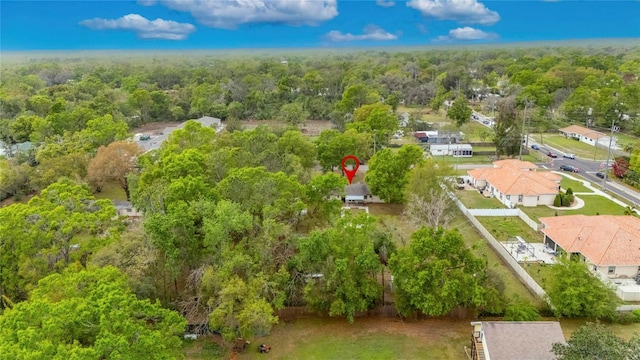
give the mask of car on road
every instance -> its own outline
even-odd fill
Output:
[[[603,172],[599,172],[595,174],[597,177],[604,179],[605,175]]]
[[[491,123],[487,120],[485,120],[481,122],[484,123],[482,124],[488,125]]]
[[[530,146],[532,147],[531,148],[535,150],[539,150],[540,149],[538,145],[534,144]]]
[[[571,166],[567,165],[561,165],[560,168],[560,170],[571,172],[579,173],[579,169],[576,167]]]
[[[571,159],[575,159],[575,155],[573,154],[564,154],[563,157],[566,158]]]
[[[551,157],[552,158],[557,158],[557,154],[556,154],[552,152],[548,152],[547,156]]]

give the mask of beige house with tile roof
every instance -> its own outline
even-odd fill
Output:
[[[482,190],[484,194],[495,197],[508,207],[512,208],[518,205],[533,207],[540,205],[552,205],[555,198],[559,192],[561,176],[550,172],[537,172],[538,167],[530,162],[513,159],[494,161],[494,168],[481,168],[468,171],[471,184],[477,188]]]
[[[470,353],[468,357],[473,360],[552,360],[557,358],[552,350],[553,343],[566,343],[559,322],[553,321],[533,321],[529,322],[503,321],[483,321],[470,323],[473,327]]]
[[[604,133],[588,128],[576,125],[572,125],[558,130],[564,136],[578,139],[582,142],[595,146],[598,144],[602,146],[609,146],[610,137]],[[616,143],[615,136],[611,146],[615,147]]]
[[[544,241],[547,246],[554,250],[561,250],[569,254],[577,255],[587,262],[592,270],[609,279],[625,278],[634,279],[640,271],[640,218],[629,215],[598,215],[594,216],[578,215],[545,217],[539,219],[543,226],[542,232],[545,236]]]

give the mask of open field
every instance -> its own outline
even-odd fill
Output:
[[[578,181],[574,180],[564,177],[562,177],[562,179],[560,183],[561,187],[565,190],[569,188],[571,188],[574,193],[577,192],[582,192],[590,193],[594,192],[590,189],[584,186],[581,181]],[[572,174],[571,175],[575,177],[579,177],[579,176]]]
[[[488,217],[476,217],[478,221],[484,225],[498,241],[505,241],[516,236],[520,236],[528,242],[542,242],[542,235],[534,230],[518,217]]]
[[[494,209],[505,208],[504,204],[503,204],[497,199],[495,197],[487,198],[483,196],[476,190],[459,190],[454,193],[458,198],[467,208],[474,209]]]
[[[583,195],[579,196],[585,203],[585,207],[575,210],[558,210],[552,209],[546,206],[528,207],[519,207],[530,217],[537,222],[540,217],[545,217],[582,214],[587,215],[623,215],[625,210],[623,207],[602,196],[597,195]]]
[[[548,134],[531,134],[532,138],[544,145],[548,145],[564,153],[572,153],[581,158],[586,159],[606,159],[607,155],[607,149],[590,145],[574,139],[564,137],[563,135],[557,134]],[[557,154],[560,156],[563,154]]]

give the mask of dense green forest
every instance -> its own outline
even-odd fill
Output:
[[[320,313],[355,320],[356,315],[383,304],[379,274],[390,270],[396,277],[395,305],[402,316],[421,314],[439,317],[462,305],[486,314],[532,317],[531,305],[505,297],[502,279],[467,247],[459,231],[445,228],[448,204],[439,180],[449,170],[422,158],[422,149],[414,144],[391,150],[388,139],[399,129],[397,107],[438,112],[449,101],[453,101],[448,115],[458,127],[469,121],[470,105],[487,113],[496,110],[498,154],[513,155],[513,141],[519,142],[514,120],[523,109],[529,111],[532,127],[542,132],[572,123],[607,128],[615,117],[624,132],[640,135],[640,47],[630,48],[554,48],[368,52],[235,58],[210,55],[92,60],[34,61],[3,66],[0,75],[0,139],[6,147],[30,141],[34,148],[0,159],[0,200],[11,198],[19,202],[0,208],[0,350],[14,358],[149,358],[176,358],[186,319],[204,314],[210,327],[227,341],[264,335],[278,322],[277,310],[292,306],[305,306]],[[407,204],[407,217],[431,227],[416,228],[406,244],[393,229],[373,216],[341,213],[345,181],[338,171],[342,157],[353,154],[369,164],[366,180],[373,192],[388,203]],[[154,122],[181,122],[209,115],[223,120],[226,130],[218,133],[193,121],[172,133],[159,149],[145,153],[129,140],[137,127]],[[95,197],[107,184],[118,186],[144,215],[140,223],[117,216],[113,202]],[[614,302],[598,287],[582,311],[557,311],[559,316],[613,317]],[[329,120],[334,127],[312,138],[303,132],[305,120]],[[244,131],[244,120],[271,120],[274,124]],[[584,268],[564,268],[566,278],[584,276]],[[408,130],[421,126],[412,115]],[[30,342],[14,335],[28,330]],[[598,305],[598,313],[588,313],[589,305]]]

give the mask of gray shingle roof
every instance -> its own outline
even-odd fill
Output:
[[[481,323],[484,334],[484,345],[489,353],[491,360],[536,360],[557,359],[552,350],[553,343],[560,342],[564,344],[565,340],[559,323],[554,321],[515,322],[504,321],[490,321]]]

